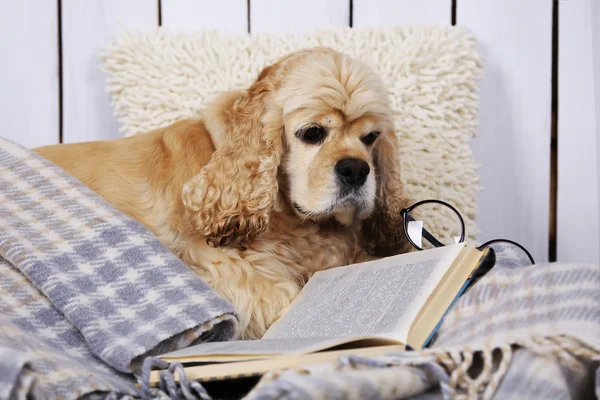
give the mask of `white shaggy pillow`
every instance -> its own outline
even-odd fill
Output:
[[[339,28],[301,35],[233,35],[208,32],[173,34],[159,29],[149,33],[123,33],[103,55],[103,69],[109,74],[108,89],[112,95],[116,114],[127,136],[152,130],[183,118],[200,116],[202,110],[219,92],[236,88],[247,88],[263,68],[287,53],[312,46],[327,46],[348,54],[368,64],[381,75],[388,88],[400,142],[402,173],[409,196],[416,200],[431,198],[444,200],[456,206],[466,221],[468,239],[474,240],[478,230],[474,222],[478,210],[476,192],[480,188],[477,168],[469,142],[476,133],[478,104],[477,82],[482,72],[481,59],[476,50],[476,37],[459,27],[413,26],[386,29],[361,29]],[[429,217],[435,222],[434,233],[445,239],[449,222],[442,214]]]

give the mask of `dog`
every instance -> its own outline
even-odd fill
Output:
[[[309,278],[317,271],[408,251],[410,247],[403,232],[400,211],[409,204],[400,176],[399,147],[386,91],[379,77],[368,67],[351,57],[328,48],[312,48],[289,54],[263,70],[247,90],[230,91],[220,95],[204,110],[200,119],[189,119],[140,135],[109,141],[53,145],[33,149],[40,155],[61,167],[98,193],[118,209],[145,225],[176,255],[236,308],[239,321],[238,339],[259,339],[298,293]]]

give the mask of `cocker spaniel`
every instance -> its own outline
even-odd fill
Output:
[[[386,256],[409,250],[402,229],[400,210],[408,204],[400,177],[398,145],[385,88],[375,72],[348,56],[327,48],[314,48],[290,54],[264,69],[247,90],[227,92],[219,96],[205,111],[201,120],[185,120],[145,134],[111,141],[54,145],[35,149],[39,154],[65,169],[123,212],[142,223],[159,237],[162,242],[219,293],[233,303],[238,313],[241,338],[260,338],[281,312],[288,306],[311,275],[317,271],[365,260],[372,256]]]

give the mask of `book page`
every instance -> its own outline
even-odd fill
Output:
[[[370,357],[374,356],[400,352],[404,351],[404,345],[389,345],[373,347],[346,349],[305,354],[293,354],[279,355],[265,359],[255,359],[239,362],[228,362],[197,366],[188,366],[184,369],[187,380],[196,380],[202,382],[213,382],[219,380],[230,380],[238,378],[245,378],[253,376],[259,376],[269,371],[293,368],[297,366],[320,363],[329,363],[339,359],[340,357],[349,355],[363,357]],[[161,380],[161,371],[151,371],[149,378],[151,384],[158,384]],[[175,374],[174,378],[177,382],[180,378],[179,374]]]
[[[216,342],[212,342],[204,343],[192,346],[176,351],[160,355],[160,358],[169,359],[185,358],[198,356],[219,355],[273,355],[297,352],[307,352],[314,351],[337,344],[340,340],[339,338],[308,337],[310,338],[296,338],[261,340],[247,340]]]
[[[458,244],[430,250],[416,252],[319,272],[312,277],[295,300],[288,312],[277,321],[267,332],[263,338],[271,339],[322,337],[383,336],[405,341],[411,324],[428,298],[465,245]]]

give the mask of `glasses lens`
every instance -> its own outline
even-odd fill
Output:
[[[508,240],[499,239],[493,241],[489,246],[495,250],[497,260],[510,260],[511,265],[522,266],[527,265],[531,265],[532,261],[527,251],[519,246]]]
[[[451,208],[443,204],[435,203],[424,203],[412,209],[407,220],[407,232],[412,242],[422,249],[428,249],[458,243],[464,234],[464,227],[458,214]]]

